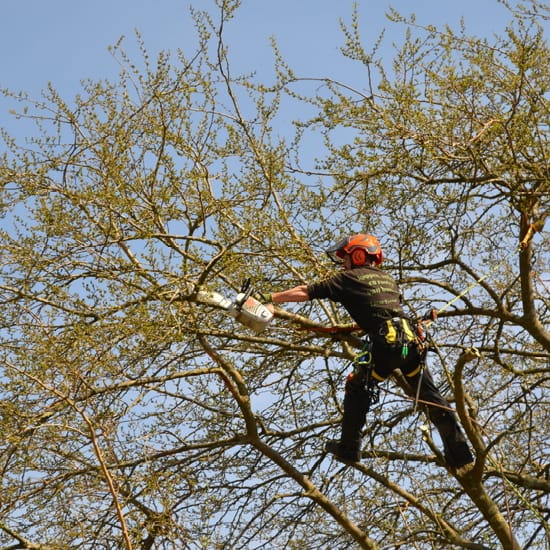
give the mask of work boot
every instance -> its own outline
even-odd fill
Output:
[[[436,427],[443,443],[445,460],[450,468],[460,468],[475,461],[454,414],[448,411],[432,410],[430,413],[430,418]]]
[[[361,458],[360,446],[360,442],[352,446],[344,445],[341,441],[335,440],[329,440],[325,445],[325,451],[326,451],[334,455],[337,460],[347,463],[352,462],[359,462]]]
[[[444,453],[447,464],[452,468],[460,468],[475,461],[466,442],[462,441],[444,441]]]

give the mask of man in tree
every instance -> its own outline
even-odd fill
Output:
[[[366,360],[357,364],[354,372],[348,375],[345,386],[344,407],[340,440],[327,442],[326,450],[343,462],[359,461],[363,427],[376,385],[386,379],[397,367],[401,370],[418,396],[427,406],[429,417],[439,431],[443,443],[445,458],[449,467],[459,468],[474,461],[456,417],[448,402],[439,392],[428,369],[424,364],[424,352],[420,349],[419,340],[401,305],[401,296],[397,283],[390,275],[379,268],[383,260],[383,251],[377,238],[367,234],[358,234],[344,238],[327,251],[328,256],[343,267],[342,271],[324,280],[274,293],[269,298],[274,303],[298,302],[316,299],[328,299],[342,304],[356,323],[368,336],[370,347],[365,353]]]

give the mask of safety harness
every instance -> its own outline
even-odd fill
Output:
[[[379,332],[388,347],[395,348],[400,348],[402,358],[406,358],[411,347],[416,346],[420,358],[417,368],[405,375],[408,379],[422,372],[425,366],[427,353],[431,347],[430,340],[424,325],[428,321],[434,321],[437,311],[431,310],[427,315],[413,323],[406,318],[396,317],[386,320],[380,325]],[[352,360],[353,370],[352,376],[362,379],[366,391],[367,411],[379,400],[380,390],[378,383],[385,379],[376,372],[372,354],[373,341],[368,335],[364,340],[364,344],[361,350]]]

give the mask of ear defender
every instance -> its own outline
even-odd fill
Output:
[[[365,250],[358,248],[351,251],[351,260],[353,265],[356,266],[360,266],[365,264],[367,259],[367,255],[365,251]]]

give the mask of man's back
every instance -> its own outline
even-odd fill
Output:
[[[374,266],[362,266],[340,272],[325,280],[308,285],[308,292],[311,299],[321,299],[326,298],[342,304],[356,323],[367,332],[374,330],[385,320],[403,316],[403,312],[400,301],[400,291],[394,279],[386,272]]]

